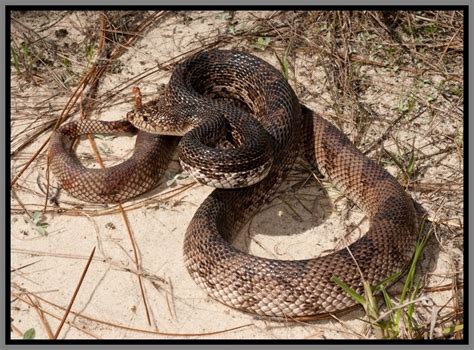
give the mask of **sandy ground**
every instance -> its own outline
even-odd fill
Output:
[[[76,339],[101,338],[109,339],[148,338],[325,339],[374,337],[363,320],[366,313],[361,309],[339,317],[307,323],[279,322],[259,318],[233,310],[211,299],[192,280],[184,267],[182,252],[184,233],[196,209],[212,189],[197,184],[180,170],[176,156],[160,187],[124,205],[136,244],[141,268],[137,268],[131,242],[123,216],[115,205],[94,205],[77,201],[62,190],[58,196],[59,206],[49,202],[44,217],[33,222],[45,203],[46,173],[46,155],[44,150],[18,179],[11,197],[12,338],[21,338],[26,329],[35,328],[36,338],[48,338],[48,326],[54,333],[74,292],[92,249],[97,249],[59,338]],[[346,233],[351,232],[347,240],[355,240],[366,232],[368,224],[362,212],[327,181],[317,182],[300,161],[275,199],[254,218],[233,244],[256,255],[281,259],[311,258],[342,247]],[[259,17],[266,18],[268,13],[236,13],[232,20],[226,12],[193,12],[186,15],[169,15],[157,21],[120,59],[99,85],[98,96],[99,104],[89,117],[107,120],[121,119],[132,106],[131,86],[139,84],[146,100],[153,97],[170,76],[167,61],[213,40],[219,35],[255,24]],[[449,286],[462,279],[462,207],[445,192],[444,184],[464,181],[453,169],[462,169],[462,159],[455,148],[449,155],[420,165],[426,167],[422,181],[443,184],[426,195],[421,191],[408,191],[440,225],[423,255],[420,277],[426,287]],[[25,148],[17,149],[38,125],[56,119],[75,87],[68,85],[68,75],[51,83],[25,84],[21,76],[12,72],[12,175],[16,175],[49,136],[50,129],[37,135]],[[360,147],[366,151],[397,117],[397,110],[411,95],[426,96],[436,93],[430,84],[421,84],[407,71],[363,66],[365,81],[363,99],[380,119],[369,126]],[[447,103],[423,110],[416,120],[398,126],[383,143],[385,149],[396,153],[401,145],[413,145],[425,155],[435,154],[442,143],[450,142],[463,132],[462,119],[441,117],[450,107]],[[344,121],[333,117],[338,115],[323,68],[316,64],[320,58],[317,52],[307,51],[294,56],[290,80],[302,101],[335,122],[351,136],[357,127],[353,110],[343,105]],[[41,36],[54,38],[59,47],[81,45],[87,42],[88,24],[98,21],[98,13],[28,14],[16,18],[32,29],[45,28],[46,23],[57,23],[41,32]],[[427,322],[444,306],[444,311],[459,307],[462,296],[449,287],[444,290],[422,293],[425,301],[418,303],[418,322]],[[108,166],[130,155],[134,140],[128,137],[97,137],[96,142]],[[72,76],[83,73],[86,67],[84,50],[77,49],[76,61],[71,58],[68,66]],[[399,169],[377,148],[368,153],[401,180]],[[88,141],[84,140],[77,149],[82,161],[89,166],[97,167]],[[278,67],[279,63],[272,51],[249,47],[250,51]],[[228,43],[220,42],[220,47],[248,47],[248,42],[237,39]],[[424,78],[434,84],[442,78],[433,74]],[[51,174],[51,194],[56,194],[56,181]],[[13,32],[25,29],[13,21]],[[142,294],[146,298],[150,320],[149,324]],[[60,29],[67,29],[66,37],[57,36]],[[79,118],[79,111],[74,109],[71,118]],[[64,71],[52,66],[50,74]],[[453,197],[463,195],[455,189],[451,191]],[[138,275],[142,278],[144,295],[141,291]]]

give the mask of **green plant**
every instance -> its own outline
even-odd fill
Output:
[[[402,337],[401,331],[403,323],[407,334],[403,334],[403,337],[418,338],[420,333],[414,321],[415,303],[419,301],[420,291],[420,281],[415,281],[416,267],[432,231],[424,234],[425,228],[424,222],[420,226],[420,234],[415,248],[415,252],[410,264],[399,300],[395,300],[388,292],[386,287],[392,283],[400,277],[401,273],[394,274],[375,286],[371,286],[367,281],[363,281],[364,291],[364,295],[360,295],[337,277],[333,276],[331,280],[347,293],[354,300],[363,307],[368,318],[368,322],[376,335],[386,338],[393,339]],[[374,296],[376,294],[381,294],[383,298],[386,311],[382,313]]]
[[[95,53],[96,47],[95,49],[95,44],[91,42],[91,43],[86,44],[85,48],[87,63],[87,67],[91,66],[92,64]]]
[[[31,328],[27,330],[23,335],[23,339],[34,339],[36,334],[35,329],[33,328]]]
[[[18,74],[22,74],[24,72],[31,73],[33,68],[33,58],[31,52],[30,46],[30,42],[27,40],[24,41],[18,46],[14,40],[13,40],[11,44],[11,54],[13,62],[12,62]]]
[[[34,212],[31,218],[32,222],[33,223],[35,228],[42,236],[46,236],[48,234],[46,230],[46,229],[48,226],[48,224],[44,221],[45,219],[42,213],[38,211],[36,212]]]
[[[403,172],[404,179],[407,184],[414,176],[417,170],[416,155],[416,151],[414,143],[415,143],[415,139],[413,139],[411,149],[408,155],[409,157],[407,162],[406,157],[400,149],[398,143],[396,143],[398,150],[399,155],[393,154],[387,151],[388,154],[397,167]]]
[[[259,37],[256,41],[254,45],[251,45],[254,47],[263,51],[267,48],[271,41],[271,38],[267,37]]]
[[[279,61],[283,76],[287,81],[289,78],[289,68],[288,55],[290,47],[290,45],[288,45],[288,46],[284,53],[281,57],[276,54],[275,54],[278,60]]]

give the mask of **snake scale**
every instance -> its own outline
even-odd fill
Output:
[[[244,164],[244,175],[253,174],[258,179],[247,184],[242,182],[230,189],[215,189],[200,206],[191,221],[184,238],[184,260],[190,275],[211,297],[233,308],[265,316],[288,319],[297,318],[306,319],[322,317],[352,308],[357,303],[332,280],[334,275],[359,293],[364,293],[363,280],[374,285],[394,274],[405,270],[413,255],[417,236],[417,219],[413,202],[394,177],[359,151],[342,132],[326,120],[300,103],[293,90],[278,70],[258,57],[242,52],[213,49],[196,54],[176,66],[163,99],[150,102],[128,114],[129,122],[146,131],[140,131],[133,157],[125,163],[103,171],[84,168],[66,145],[65,140],[71,140],[79,134],[104,131],[108,123],[92,121],[66,124],[55,132],[51,140],[49,155],[52,169],[63,187],[73,195],[89,201],[119,201],[135,196],[153,187],[166,167],[170,156],[165,153],[175,148],[176,137],[148,134],[156,130],[169,135],[185,134],[180,143],[180,159],[184,168],[193,169],[204,156],[230,152],[231,156],[215,162],[226,168],[228,161]],[[301,260],[279,260],[257,257],[236,249],[229,242],[275,192],[293,165],[297,156],[303,156],[365,212],[370,221],[369,230],[364,236],[344,249],[317,258]],[[240,151],[247,155],[255,148],[245,145],[249,142],[243,123],[267,138],[256,149],[257,164],[240,158]],[[205,134],[214,125],[223,126],[226,132],[212,131],[216,134],[207,140]],[[222,172],[214,168],[207,174],[222,177]],[[183,123],[179,132],[173,130],[173,123]],[[271,161],[264,155],[271,152]],[[213,166],[212,157],[206,166]],[[165,121],[170,114],[172,122]]]

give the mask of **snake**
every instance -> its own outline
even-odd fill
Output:
[[[418,236],[419,225],[413,200],[395,178],[381,166],[361,153],[343,132],[323,117],[300,102],[293,89],[279,70],[264,60],[244,51],[213,49],[196,53],[175,66],[163,96],[129,112],[125,121],[118,122],[122,127],[139,129],[133,156],[124,163],[110,169],[98,170],[84,168],[66,144],[81,134],[104,131],[109,122],[83,121],[66,124],[55,131],[50,143],[49,156],[52,170],[63,188],[73,195],[90,201],[121,200],[135,196],[155,186],[170,157],[163,152],[175,149],[178,135],[180,164],[199,181],[216,187],[198,208],[185,233],[183,247],[184,263],[192,279],[212,298],[234,309],[279,320],[322,318],[353,309],[358,304],[335,278],[360,295],[364,294],[366,285],[375,286],[386,281],[389,276],[403,275],[412,260]],[[369,229],[361,238],[339,250],[309,259],[283,260],[254,256],[233,246],[231,241],[274,195],[295,163],[298,156],[304,158],[364,212],[369,220]]]

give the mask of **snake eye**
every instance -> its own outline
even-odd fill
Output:
[[[143,114],[142,118],[144,122],[147,122],[148,120],[148,116],[144,115]]]

